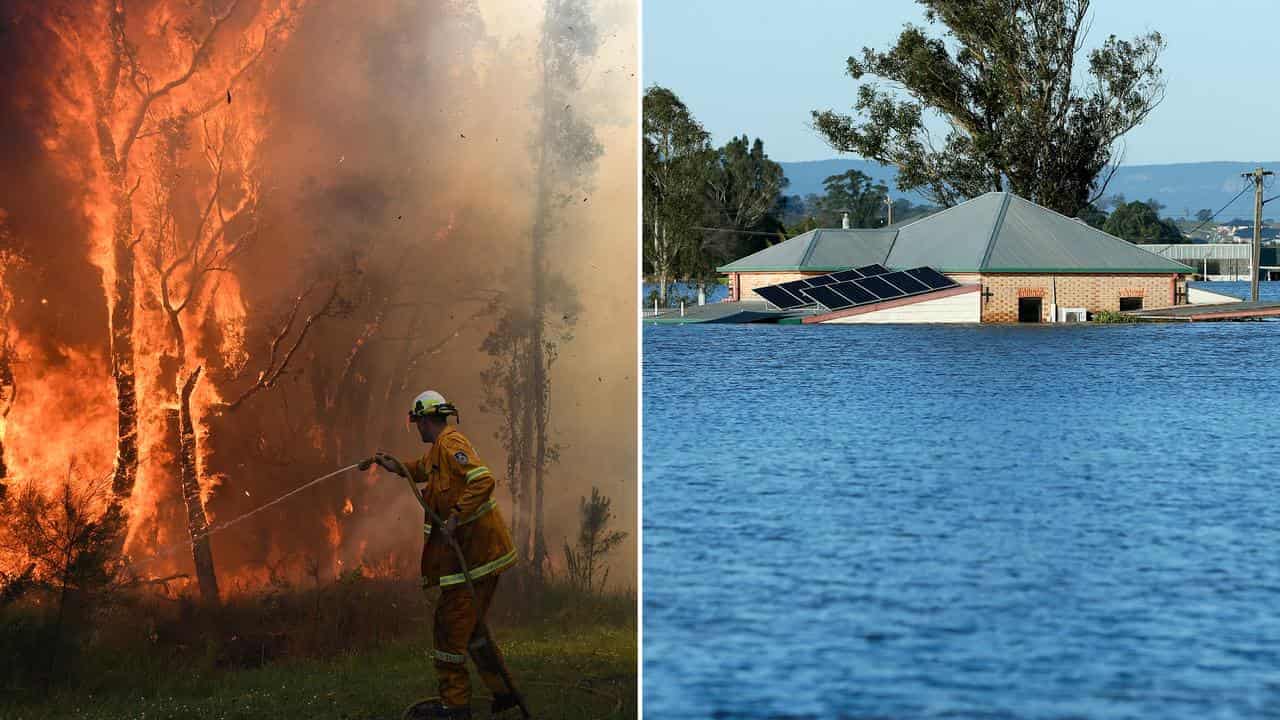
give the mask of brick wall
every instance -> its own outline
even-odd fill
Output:
[[[982,298],[982,322],[1018,322],[1018,297],[1041,297],[1041,322],[1048,322],[1056,286],[1056,305],[1061,308],[1083,307],[1092,312],[1103,310],[1119,311],[1120,297],[1143,297],[1143,308],[1167,307],[1174,304],[1174,275],[1044,275],[948,273],[949,277],[961,284],[981,284],[991,296]],[[819,272],[754,272],[731,274],[731,291],[738,300],[762,300],[755,292],[755,288],[823,274]],[[1185,284],[1185,279],[1178,279],[1180,285]]]
[[[946,273],[947,276],[951,278],[956,282],[963,285],[970,284],[979,284],[981,281],[981,275],[978,273]]]
[[[823,272],[752,272],[737,274],[738,280],[738,292],[737,296],[740,300],[759,301],[764,299],[754,292],[755,288],[787,282],[802,278],[827,274]]]
[[[1056,292],[1056,303],[1059,308],[1082,307],[1093,313],[1103,310],[1118,311],[1121,297],[1142,297],[1144,308],[1168,307],[1174,304],[1174,275],[1030,275],[1000,274],[981,276],[980,281],[990,296],[982,299],[982,322],[1018,322],[1018,301],[1020,297],[1041,297],[1041,321],[1047,323]],[[956,275],[951,276],[959,282],[972,281]]]

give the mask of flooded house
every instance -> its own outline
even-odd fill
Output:
[[[883,229],[815,229],[717,268],[729,278],[730,302],[788,314],[804,323],[906,322],[1031,323],[1082,321],[1098,311],[1127,311],[1175,306],[1188,303],[1187,282],[1195,272],[1192,268],[1007,192],[991,192],[923,218]]]

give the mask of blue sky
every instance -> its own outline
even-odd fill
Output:
[[[807,125],[812,109],[851,110],[856,84],[844,73],[845,59],[865,46],[888,48],[905,22],[924,23],[920,6],[910,0],[791,0],[781,3],[754,0],[645,0],[643,4],[643,74],[645,87],[655,83],[671,88],[687,103],[718,144],[742,132],[763,138],[770,156],[783,162],[838,157]],[[1280,2],[1257,0],[1172,1],[1138,0],[1094,0],[1090,47],[1112,34],[1126,38],[1152,30],[1160,31],[1168,44],[1161,61],[1167,84],[1166,99],[1143,124],[1126,136],[1125,165],[1220,160],[1260,161],[1280,159],[1280,103],[1276,99],[1275,57],[1280,41]]]

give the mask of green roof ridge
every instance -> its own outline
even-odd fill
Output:
[[[987,268],[989,263],[990,258],[994,250],[997,238],[1004,222],[1010,202],[1011,194],[1006,192],[1001,194],[1003,195],[1001,205],[993,224],[984,253],[979,265],[980,268]]]
[[[799,265],[803,267],[807,265],[815,250],[818,244],[823,231],[823,228],[814,228],[812,237],[800,259]]]

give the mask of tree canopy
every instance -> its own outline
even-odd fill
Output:
[[[872,228],[886,225],[888,188],[883,182],[873,182],[869,176],[855,169],[850,169],[844,173],[827,177],[823,182],[826,194],[819,204],[827,227],[840,227],[843,212],[848,211],[852,228]]]
[[[1150,201],[1146,202],[1135,201],[1119,205],[1107,218],[1102,228],[1106,232],[1134,243],[1183,243],[1188,242],[1179,229],[1172,221],[1160,218],[1157,210]]]
[[[766,246],[770,235],[784,233],[778,210],[781,193],[788,183],[781,166],[769,158],[762,140],[744,135],[733,138],[720,148],[713,148],[708,133],[674,92],[658,85],[647,88],[643,101],[643,188],[644,269],[658,280],[660,301],[665,304],[668,284],[679,277],[707,282],[716,276],[715,267]]]
[[[854,80],[876,77],[901,90],[887,90],[872,81],[858,87],[854,117],[829,110],[813,111],[814,127],[834,149],[896,166],[901,190],[918,190],[945,207],[986,192],[1006,190],[1072,217],[1103,193],[1115,163],[1115,144],[1125,133],[1142,122],[1163,98],[1164,84],[1157,61],[1165,42],[1156,31],[1126,41],[1113,35],[1087,54],[1083,84],[1075,81],[1088,23],[1089,0],[921,0],[926,18],[944,37],[932,37],[922,28],[908,25],[888,51],[864,48],[861,57],[848,57],[847,72]],[[949,129],[938,147],[925,124],[936,115]]]
[[[823,181],[827,191],[822,195],[811,193],[803,197],[794,195],[780,197],[773,214],[782,224],[785,237],[791,237],[818,228],[840,228],[842,221],[842,209],[850,209],[850,226],[854,228],[878,228],[887,225],[888,215],[884,202],[887,196],[887,188],[881,183],[874,183],[862,173],[862,179],[847,173],[830,176]],[[918,205],[903,197],[892,199],[894,224],[935,213],[939,208],[929,205]]]
[[[701,231],[696,229],[705,214],[705,182],[713,158],[708,134],[694,118],[685,104],[670,89],[652,85],[643,97],[643,257],[646,269],[659,277],[659,291],[664,302],[668,280],[673,279],[678,265],[689,261],[689,256],[696,253],[701,241]]]
[[[1108,218],[1107,213],[1095,205],[1091,203],[1080,210],[1076,217],[1085,222],[1092,227],[1099,229],[1103,228]]]
[[[695,267],[690,269],[693,277],[704,276],[722,261],[730,260],[765,247],[764,236],[755,234],[777,231],[781,226],[772,215],[782,191],[788,183],[781,166],[769,158],[760,139],[750,140],[746,134],[731,140],[715,152],[706,180],[706,202],[707,216],[713,227],[723,229],[709,234],[705,245],[708,252],[701,254],[704,261],[711,261],[712,267]]]

